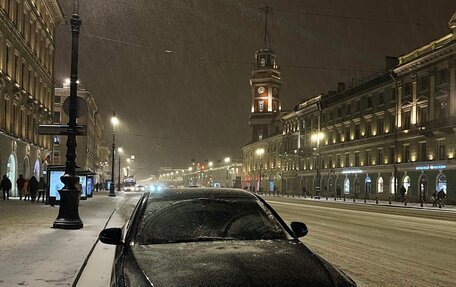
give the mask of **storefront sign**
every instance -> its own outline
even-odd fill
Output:
[[[446,169],[447,167],[447,165],[426,165],[424,166],[416,166],[416,170],[439,170]]]
[[[358,169],[354,169],[350,170],[344,170],[343,169],[342,174],[356,174],[363,173],[363,171]]]

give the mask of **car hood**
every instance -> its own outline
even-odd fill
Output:
[[[342,279],[338,284],[337,274],[330,274],[338,271],[333,268],[328,268],[329,264],[315,255],[301,243],[297,241],[280,240],[276,241],[263,240],[259,241],[225,241],[142,245],[132,246],[132,251],[138,265],[153,286],[267,286],[352,286]]]

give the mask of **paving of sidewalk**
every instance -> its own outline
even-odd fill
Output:
[[[94,197],[80,202],[79,213],[85,227],[79,230],[65,230],[52,228],[53,221],[58,215],[58,206],[54,207],[28,201],[20,201],[16,199],[4,200],[0,199],[0,286],[71,286],[75,278],[98,237],[99,232],[103,229],[116,206],[125,198],[121,194],[116,197],[109,197],[107,192],[101,191],[94,194]],[[121,223],[123,219],[116,218],[116,223]]]

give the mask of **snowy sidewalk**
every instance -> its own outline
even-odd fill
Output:
[[[33,203],[29,201],[7,200],[0,199],[0,286],[71,286],[78,272],[97,239],[99,232],[103,229],[118,203],[124,199],[120,193],[117,197],[109,197],[107,192],[96,192],[93,197],[86,200],[80,201],[79,211],[80,217],[84,224],[84,228],[77,230],[65,230],[52,228],[53,222],[58,214],[59,206],[52,207],[39,203]]]
[[[352,198],[346,198],[345,201],[341,199],[334,200],[334,197],[322,197],[319,199],[308,196],[305,199],[303,196],[281,195],[277,195],[261,194],[265,198],[271,198],[276,197],[292,199],[313,201],[328,202],[344,204],[370,205],[388,206],[400,208],[410,208],[428,210],[432,210],[446,212],[452,212],[456,213],[456,206],[452,205],[445,205],[440,208],[438,206],[435,206],[431,203],[424,203],[422,208],[420,203],[414,202],[408,202],[406,206],[403,202],[391,201],[390,205],[389,201],[379,200],[378,203],[374,200],[366,200],[366,204],[363,198],[358,198],[354,203]]]

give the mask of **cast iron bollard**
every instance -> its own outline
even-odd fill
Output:
[[[345,203],[346,199],[345,194],[344,195],[343,200]]]
[[[404,200],[404,206],[407,206],[407,198],[405,195]]]
[[[389,196],[389,203],[391,206],[392,201],[391,203],[391,196]]]
[[[378,206],[378,196],[376,196],[376,203]]]
[[[355,204],[356,200],[355,197],[353,197],[353,201]]]

